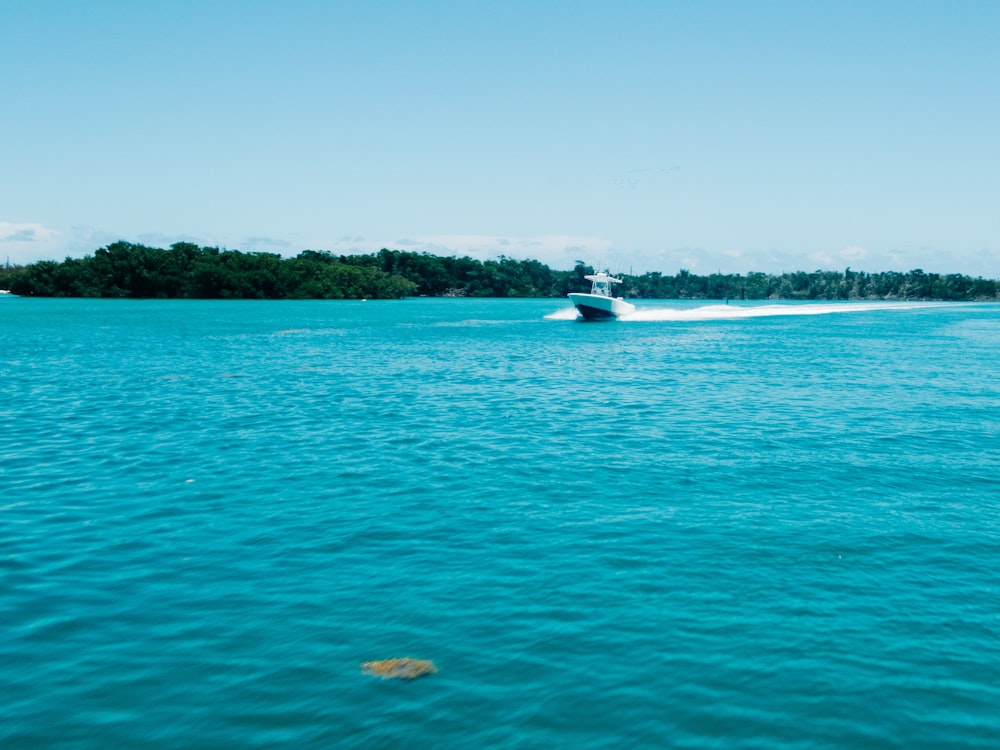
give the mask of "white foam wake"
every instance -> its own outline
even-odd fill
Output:
[[[749,306],[719,304],[689,309],[654,308],[646,309],[639,309],[634,313],[620,319],[630,321],[673,321],[728,320],[764,317],[783,316],[835,314],[881,310],[908,310],[933,305],[926,303],[873,302],[849,302],[845,303],[822,303],[776,304]]]
[[[544,316],[545,320],[573,320],[578,317],[578,313],[575,307],[569,307]]]

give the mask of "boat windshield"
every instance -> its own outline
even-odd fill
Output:
[[[612,277],[605,272],[601,272],[600,274],[588,275],[585,278],[592,281],[591,294],[599,296],[612,297],[611,286],[614,283],[621,283],[621,279]]]

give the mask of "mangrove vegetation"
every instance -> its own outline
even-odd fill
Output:
[[[377,253],[346,256],[308,249],[291,258],[265,252],[245,252],[180,242],[163,249],[119,241],[82,258],[0,268],[0,287],[21,296],[234,299],[390,299],[415,296],[519,297],[563,297],[570,292],[590,290],[585,276],[595,270],[579,260],[571,271],[554,270],[536,260],[516,260],[502,256],[495,260],[435,256],[429,253],[383,249]],[[1000,300],[1000,281],[955,274],[929,273],[921,269],[872,273],[848,270],[799,272],[776,275],[763,273],[697,275],[683,269],[671,276],[658,272],[623,276],[621,292],[625,297],[659,299],[834,300]]]

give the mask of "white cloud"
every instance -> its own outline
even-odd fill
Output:
[[[439,256],[471,257],[478,260],[495,259],[501,255],[518,260],[537,260],[556,269],[571,269],[577,259],[594,266],[614,264],[618,259],[611,241],[600,238],[566,235],[513,236],[509,235],[443,234],[439,235],[418,235],[379,240],[347,235],[335,240],[312,241],[308,247],[327,249],[339,253],[374,253],[384,248],[430,253]]]
[[[740,247],[737,243],[721,247],[695,245],[659,246],[650,242],[617,243],[601,237],[564,234],[514,235],[484,234],[416,234],[374,238],[354,232],[307,238],[294,233],[237,237],[156,233],[145,233],[138,236],[87,226],[74,226],[66,230],[51,229],[40,223],[0,222],[0,265],[8,259],[18,265],[92,254],[95,250],[120,239],[165,248],[177,241],[190,241],[200,245],[230,247],[246,251],[265,250],[291,257],[306,249],[327,250],[339,255],[376,253],[385,248],[488,260],[504,256],[517,260],[537,260],[556,270],[570,270],[577,260],[618,273],[641,274],[652,271],[673,274],[684,268],[695,274],[764,272],[769,273],[823,270],[839,271],[849,266],[856,271],[906,271],[917,268],[939,273],[958,273],[1000,279],[1000,250],[986,247],[968,249],[915,246],[877,247],[869,244],[816,246],[799,251],[776,247]]]
[[[804,270],[808,271],[817,270],[828,270],[832,269],[840,264],[833,254],[827,251],[818,251],[810,253],[807,257],[809,261],[806,268],[796,268],[793,270]]]
[[[611,260],[610,255],[613,251],[613,242],[600,238],[565,235],[509,236],[485,235],[456,235],[425,236],[416,238],[418,246],[434,254],[467,256],[481,260],[495,258],[501,255],[518,260],[533,259],[555,268],[572,268],[577,259],[592,265],[606,265]]]
[[[866,264],[866,270],[894,270],[903,272],[919,268],[927,272],[944,273],[957,273],[994,279],[1000,278],[1000,249],[982,248],[974,251],[921,246],[896,248],[887,252],[882,260],[870,259]]]
[[[840,251],[839,255],[841,259],[851,262],[859,262],[864,260],[868,255],[868,250],[859,246],[849,246]]]
[[[25,243],[48,242],[56,236],[56,232],[36,223],[16,223],[0,222],[0,243]]]
[[[0,222],[0,263],[10,262],[19,265],[29,264],[43,259],[55,259],[59,245],[59,233],[38,223],[22,223]]]
[[[282,239],[265,236],[254,236],[252,237],[247,237],[243,245],[249,251],[275,252],[282,251],[286,251],[294,249],[290,242]]]

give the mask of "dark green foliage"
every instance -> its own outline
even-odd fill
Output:
[[[15,294],[40,296],[87,297],[246,299],[275,299],[298,298],[325,299],[366,298],[400,298],[414,293],[417,286],[398,275],[384,273],[372,266],[366,267],[345,263],[328,253],[305,251],[296,258],[286,259],[271,253],[245,253],[211,247],[199,247],[190,243],[175,243],[168,251],[119,241],[80,260],[67,258],[63,263],[44,261],[20,268],[8,269],[2,279]]]
[[[1000,282],[954,274],[946,275],[926,273],[919,269],[907,273],[891,272],[876,273],[854,272],[848,268],[843,273],[833,271],[797,272],[772,275],[754,271],[745,276],[738,274],[713,274],[701,277],[682,270],[675,276],[665,276],[655,271],[638,277],[624,276],[627,297],[670,299],[827,300],[880,300],[885,299],[928,300],[1000,300]]]
[[[79,297],[266,299],[389,299],[415,295],[489,297],[563,297],[570,292],[590,290],[586,276],[595,270],[579,260],[572,271],[555,271],[536,260],[518,261],[504,256],[483,262],[466,257],[439,257],[428,253],[385,249],[370,255],[338,256],[322,251],[304,250],[297,257],[284,259],[275,253],[246,253],[180,242],[165,250],[119,241],[81,259],[67,258],[64,262],[42,261],[23,267],[0,268],[0,287],[21,295]],[[825,271],[785,273],[777,276],[762,273],[693,275],[685,269],[670,277],[658,272],[623,276],[622,295],[630,298],[675,299],[728,299],[873,300],[877,299],[950,300],[1000,300],[1000,282],[956,274],[942,275],[923,271],[871,273],[847,270],[843,272]]]

